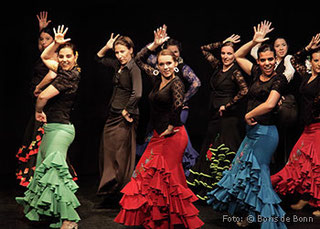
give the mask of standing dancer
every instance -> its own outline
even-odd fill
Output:
[[[203,200],[207,200],[207,193],[215,188],[216,183],[221,179],[223,171],[229,168],[238,148],[239,148],[242,138],[241,133],[244,133],[244,125],[241,121],[243,117],[239,114],[240,110],[244,110],[244,104],[240,101],[248,93],[248,87],[238,65],[235,61],[234,52],[234,44],[240,42],[238,35],[233,35],[223,41],[207,45],[201,47],[204,56],[212,66],[214,71],[209,80],[211,92],[209,120],[207,134],[203,144],[199,158],[195,166],[190,169],[190,174],[188,178],[188,183],[199,199]],[[211,53],[219,48],[221,61]]]
[[[281,200],[273,190],[271,183],[269,165],[270,161],[278,143],[278,133],[274,122],[276,122],[273,111],[276,106],[287,83],[287,81],[284,75],[278,75],[275,71],[275,52],[271,45],[263,44],[259,49],[258,54],[257,65],[255,65],[245,58],[253,46],[266,40],[265,35],[273,29],[266,27],[259,26],[254,28],[254,36],[252,40],[241,47],[235,54],[237,61],[240,66],[253,80],[248,93],[248,99],[247,112],[245,116],[245,120],[247,124],[247,133],[238,150],[229,170],[225,171],[224,175],[217,185],[217,188],[208,194],[209,197],[208,204],[212,204],[215,210],[224,211],[228,211],[232,215],[238,214],[250,217],[250,221],[261,223],[261,228],[286,228],[286,226],[280,219],[286,214],[279,205]],[[236,223],[240,226],[245,226],[249,222],[244,217],[243,220]]]
[[[97,194],[104,197],[100,207],[112,204],[117,198],[121,189],[129,182],[133,172],[135,163],[136,147],[136,129],[138,122],[138,117],[139,113],[138,106],[138,102],[142,94],[142,85],[141,72],[139,68],[136,64],[133,57],[133,51],[134,45],[131,39],[126,36],[114,36],[112,33],[110,38],[106,44],[97,54],[96,60],[102,64],[115,70],[113,78],[113,83],[114,87],[112,97],[111,97],[108,117],[105,124],[101,144],[101,148],[99,160],[101,178]],[[110,50],[114,50],[116,59],[104,56]]]
[[[183,103],[184,103],[181,113],[181,120],[183,124],[186,124],[189,113],[189,101],[196,93],[201,85],[201,83],[199,79],[189,65],[186,64],[181,56],[182,47],[180,42],[171,38],[160,47],[171,50],[175,55],[177,59],[178,63],[175,74],[180,78],[184,85],[185,89],[185,94]],[[189,170],[196,162],[197,157],[199,156],[198,152],[194,149],[188,135],[188,144],[185,152],[183,156],[183,166],[187,177],[190,174]],[[138,145],[137,150],[137,154],[141,156],[145,149],[152,136],[152,130],[153,129],[149,128],[150,132],[148,133],[144,145]],[[147,63],[156,68],[157,60],[157,55],[151,54],[148,58]],[[163,28],[166,29],[166,27],[164,24]]]
[[[69,172],[66,157],[67,151],[75,136],[75,130],[73,124],[70,123],[70,113],[74,103],[80,78],[80,70],[77,66],[77,54],[74,45],[64,38],[68,28],[64,29],[64,25],[58,27],[57,33],[54,29],[55,36],[55,40],[45,49],[41,55],[43,61],[49,69],[57,73],[57,78],[37,97],[35,116],[37,121],[46,123],[44,126],[44,134],[37,157],[37,161],[35,173],[33,178],[29,185],[24,197],[16,197],[18,203],[24,206],[26,217],[32,221],[38,221],[47,218],[52,220],[51,228],[78,228],[77,223],[80,219],[75,210],[80,204],[74,193],[78,188]],[[44,108],[50,99],[51,104],[44,114]]]
[[[297,204],[291,205],[292,209],[299,210],[308,204],[316,208],[320,208],[320,127],[320,76],[320,34],[316,34],[305,48],[295,54],[291,60],[293,66],[302,78],[302,82],[300,88],[300,93],[302,97],[301,117],[305,126],[304,130],[291,152],[288,162],[282,170],[271,177],[272,184],[277,192],[283,195],[296,192],[302,195],[302,197]],[[308,73],[304,63],[309,54],[311,58],[311,73]],[[320,216],[320,210],[317,210],[312,213],[316,216]]]
[[[151,120],[154,128],[153,135],[146,149],[138,163],[130,182],[126,185],[122,191],[124,195],[119,203],[122,207],[120,212],[115,219],[115,222],[130,226],[136,226],[141,225],[147,228],[160,228],[167,229],[179,225],[185,228],[199,228],[204,224],[198,217],[198,211],[191,203],[197,199],[188,187],[186,181],[182,165],[182,159],[184,151],[187,145],[187,136],[186,131],[180,119],[180,114],[183,106],[184,94],[184,86],[180,79],[175,75],[175,69],[178,63],[174,54],[169,50],[165,49],[160,52],[157,57],[157,62],[158,70],[147,64],[146,61],[149,55],[160,45],[168,39],[165,29],[159,28],[154,35],[154,42],[144,48],[137,54],[136,59],[138,64],[150,77],[153,82],[154,86],[149,95],[149,99],[151,104]]]
[[[275,71],[279,74],[285,73],[288,83],[286,90],[282,95],[281,104],[278,109],[277,114],[277,128],[279,132],[279,142],[274,158],[271,163],[271,173],[277,172],[282,168],[283,168],[287,161],[290,153],[300,133],[301,128],[297,128],[298,114],[298,102],[297,104],[299,81],[300,81],[299,77],[294,77],[295,70],[292,65],[290,60],[293,56],[288,54],[288,49],[289,47],[287,42],[283,37],[279,37],[275,39],[273,44],[276,55],[276,62]],[[251,55],[257,60],[257,51],[261,44],[257,44],[251,51]],[[265,20],[260,26],[268,26]]]

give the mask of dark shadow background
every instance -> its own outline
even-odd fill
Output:
[[[29,84],[34,63],[40,55],[37,48],[38,22],[36,16],[40,11],[45,10],[49,12],[49,17],[53,25],[63,24],[69,27],[68,35],[77,46],[79,50],[79,64],[82,69],[82,77],[79,93],[79,98],[75,111],[74,123],[76,127],[76,137],[69,152],[69,157],[79,176],[92,175],[98,177],[98,151],[101,132],[104,124],[106,106],[112,92],[111,80],[112,72],[94,62],[94,54],[102,47],[109,38],[112,32],[130,36],[136,44],[135,53],[153,39],[153,30],[165,23],[168,27],[168,35],[182,42],[183,49],[182,56],[187,64],[193,69],[202,82],[202,86],[199,91],[190,102],[190,114],[186,126],[194,147],[199,151],[201,143],[206,131],[209,89],[206,82],[212,71],[210,65],[205,61],[200,51],[200,45],[223,40],[234,33],[241,35],[241,45],[252,38],[254,25],[265,19],[272,21],[275,29],[270,36],[271,41],[278,36],[282,36],[286,38],[290,46],[289,53],[293,53],[308,44],[312,36],[320,32],[319,23],[318,9],[309,4],[304,9],[302,5],[290,6],[284,6],[268,2],[269,5],[262,5],[249,7],[242,4],[217,6],[207,1],[210,5],[190,4],[177,4],[162,2],[158,6],[151,2],[147,5],[128,3],[120,1],[102,1],[93,0],[78,2],[53,2],[46,4],[36,1],[20,5],[14,2],[2,7],[1,24],[0,30],[2,59],[1,64],[1,104],[0,121],[1,157],[0,176],[9,179],[13,179],[17,162],[15,155],[20,146],[26,125],[32,110],[29,92]],[[148,118],[148,103],[146,98],[150,84],[144,79],[144,96],[140,104],[141,109],[140,124],[138,134],[138,141],[142,141]]]

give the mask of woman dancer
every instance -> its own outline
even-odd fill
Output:
[[[208,194],[209,197],[208,204],[212,204],[215,210],[228,211],[230,215],[241,214],[247,214],[251,221],[261,223],[261,228],[286,228],[285,224],[280,220],[285,214],[279,204],[281,200],[273,190],[270,178],[269,163],[278,143],[278,133],[275,125],[275,119],[273,111],[279,100],[283,89],[287,82],[285,76],[279,75],[275,72],[275,52],[271,46],[264,44],[259,48],[257,61],[258,65],[254,65],[245,57],[254,45],[261,43],[268,39],[265,36],[267,32],[273,30],[259,26],[254,28],[254,36],[252,40],[241,47],[235,54],[238,63],[243,70],[254,79],[248,93],[248,99],[247,112],[245,116],[245,120],[247,124],[247,131],[245,139],[243,140],[231,165],[230,169],[225,172],[223,178],[217,183],[217,188]],[[244,217],[242,221],[236,223],[240,226],[244,226],[248,223]]]
[[[305,126],[304,130],[291,152],[288,162],[282,170],[271,177],[272,184],[277,192],[283,195],[296,192],[302,195],[302,199],[299,200],[297,204],[291,205],[292,209],[299,210],[308,204],[316,208],[320,208],[320,131],[320,95],[319,91],[320,85],[320,80],[319,76],[320,70],[320,34],[316,34],[305,48],[295,54],[291,60],[293,66],[302,78],[302,82],[300,88],[300,93],[302,96],[302,102],[301,117]],[[312,73],[308,73],[304,63],[309,54],[311,58]],[[320,210],[313,211],[313,215],[320,216]]]
[[[74,45],[70,43],[70,39],[65,39],[64,37],[68,29],[63,26],[58,27],[57,33],[54,29],[55,36],[55,40],[45,49],[41,55],[43,61],[49,69],[57,73],[57,78],[37,97],[35,117],[37,121],[46,123],[44,126],[44,134],[37,157],[37,163],[34,177],[30,183],[24,197],[16,197],[18,203],[24,206],[26,217],[32,221],[37,221],[50,217],[52,221],[51,228],[77,228],[77,223],[80,219],[75,210],[80,204],[74,193],[78,188],[68,170],[68,166],[66,162],[66,157],[67,151],[74,138],[75,132],[74,127],[70,122],[70,113],[75,99],[80,77],[80,71],[77,65],[77,55]],[[44,108],[49,100],[52,104],[44,114]],[[56,57],[56,51],[58,55],[58,60]]]
[[[293,147],[300,133],[301,128],[297,128],[298,114],[298,105],[297,101],[298,95],[298,88],[300,83],[299,77],[294,77],[295,70],[291,64],[290,60],[293,56],[288,54],[288,49],[289,47],[287,41],[283,37],[279,37],[275,39],[273,44],[276,55],[276,62],[275,71],[279,74],[283,74],[284,72],[288,82],[288,85],[286,90],[283,94],[280,105],[277,112],[277,128],[279,132],[279,143],[275,154],[274,155],[274,159],[271,163],[271,171],[275,169],[277,173],[281,168],[283,168],[287,161],[291,150]],[[257,60],[257,51],[261,44],[257,44],[251,51],[251,55]],[[268,26],[265,20],[260,26]]]
[[[101,145],[100,158],[99,158],[101,178],[97,194],[105,197],[100,205],[108,205],[115,200],[119,192],[130,180],[135,165],[136,145],[136,129],[138,122],[138,117],[139,113],[138,106],[138,102],[142,94],[142,85],[141,72],[139,68],[136,64],[133,57],[133,51],[134,45],[130,37],[117,35],[116,36],[112,33],[110,38],[106,44],[97,54],[96,60],[105,66],[113,68],[115,72],[113,79],[114,88],[110,103],[109,113],[104,127]],[[110,50],[114,50],[116,59],[104,56]]]
[[[178,63],[175,56],[170,50],[164,49],[158,54],[157,61],[158,70],[145,63],[151,53],[168,38],[164,29],[160,28],[155,33],[154,42],[144,48],[137,54],[136,59],[138,64],[151,78],[154,84],[153,88],[149,95],[151,106],[151,118],[154,129],[153,136],[137,165],[130,182],[126,185],[122,191],[124,194],[120,202],[122,207],[120,212],[115,219],[116,222],[132,226],[141,225],[147,228],[172,228],[176,225],[181,225],[185,228],[199,228],[204,224],[198,217],[198,211],[191,203],[197,199],[190,189],[188,189],[182,165],[182,159],[185,148],[187,145],[187,135],[184,127],[180,119],[180,113],[183,106],[184,92],[184,87],[182,82],[175,74],[174,70]]]
[[[27,187],[33,177],[36,164],[37,153],[38,153],[44,131],[41,123],[35,120],[34,111],[27,125],[23,139],[23,143],[18,152],[16,156],[18,159],[18,164],[17,171],[16,175],[18,180],[20,180],[19,184],[22,186]],[[30,85],[31,86],[30,93],[32,96],[32,101],[35,106],[36,99],[41,92],[54,80],[56,76],[55,72],[50,70],[43,62],[40,57],[36,62],[33,71],[33,73]],[[47,25],[52,21],[47,19],[48,12],[41,12],[37,17],[39,21],[39,29],[40,29],[38,41],[38,46],[40,53],[54,41],[54,36],[53,29]],[[70,172],[74,180],[77,180],[77,176],[74,169],[71,165],[67,159]],[[44,110],[48,109],[47,105]]]
[[[235,60],[234,53],[234,44],[240,42],[238,35],[233,35],[222,41],[200,47],[204,56],[212,66],[214,71],[209,80],[211,92],[211,97],[207,135],[203,143],[202,149],[198,160],[195,166],[190,169],[190,174],[188,178],[188,183],[199,199],[203,200],[207,200],[207,193],[215,188],[216,183],[221,179],[223,171],[229,168],[242,139],[242,134],[244,131],[244,123],[241,122],[242,117],[239,113],[244,108],[241,99],[247,94],[248,90],[245,80]],[[221,61],[211,53],[219,48]]]
[[[175,74],[180,78],[184,85],[185,89],[185,94],[183,104],[184,104],[181,113],[181,120],[184,125],[187,120],[189,113],[189,101],[196,93],[201,85],[201,83],[199,79],[189,65],[185,64],[183,59],[181,56],[182,47],[180,42],[171,38],[160,47],[171,50],[175,55],[177,59],[178,63]],[[194,165],[199,154],[193,147],[188,135],[188,144],[185,152],[183,156],[183,166],[187,177],[190,174],[189,169]],[[150,132],[148,133],[145,141],[143,145],[137,145],[137,154],[141,156],[152,136],[152,128],[149,127]],[[148,58],[147,63],[156,68],[157,60],[157,56],[152,54]],[[162,28],[166,30],[166,24]]]

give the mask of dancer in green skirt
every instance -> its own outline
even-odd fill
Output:
[[[77,53],[73,44],[68,41],[71,39],[65,39],[64,37],[68,29],[63,26],[57,28],[57,32],[54,28],[55,41],[48,46],[43,52],[41,56],[43,61],[49,69],[57,73],[56,79],[37,97],[35,117],[37,121],[44,123],[44,134],[37,157],[36,170],[33,178],[29,185],[23,197],[16,197],[18,203],[23,205],[26,216],[29,220],[33,221],[50,220],[50,228],[56,228],[69,229],[78,227],[77,222],[81,219],[75,210],[80,204],[74,193],[79,188],[73,180],[66,162],[66,156],[68,148],[74,139],[75,133],[74,127],[70,122],[70,113],[74,103],[80,79],[80,70],[77,65]],[[46,105],[46,114],[42,111]],[[47,105],[48,99],[51,102]]]

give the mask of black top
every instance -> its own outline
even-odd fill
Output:
[[[151,119],[153,127],[159,135],[167,129],[168,125],[173,125],[174,127],[183,125],[180,119],[180,113],[182,109],[183,105],[184,97],[184,86],[181,80],[177,76],[173,79],[160,90],[159,90],[161,82],[161,76],[153,74],[155,69],[151,66],[146,63],[148,57],[152,52],[145,47],[136,55],[136,63],[149,75],[153,82],[153,88],[149,94],[149,98],[151,106]]]
[[[299,91],[302,96],[301,106],[300,112],[300,116],[304,125],[307,125],[315,122],[319,122],[320,104],[320,79],[319,75],[310,82],[308,83],[312,73],[308,73],[306,67],[304,63],[307,57],[310,53],[303,49],[298,52],[291,58],[291,62],[293,66],[302,78],[302,81],[300,86]]]
[[[138,102],[142,95],[142,85],[141,72],[139,68],[135,62],[133,58],[120,70],[121,65],[117,59],[106,57],[99,58],[101,57],[96,56],[96,60],[100,63],[108,67],[112,67],[115,71],[113,78],[113,83],[114,87],[112,96],[110,102],[111,108],[110,106],[110,111],[116,113],[121,113],[123,109],[127,110],[131,114],[139,115]]]
[[[223,73],[222,67],[222,63],[219,59],[214,56],[213,52],[222,47],[222,41],[202,46],[201,47],[202,52],[207,61],[210,63],[214,70],[212,75],[209,80],[209,84],[211,92],[211,101],[210,105],[212,110],[218,110],[224,104],[227,110],[239,110],[235,107],[241,99],[247,94],[248,88],[245,80],[243,76],[237,63],[234,63],[232,67]]]
[[[272,77],[267,81],[261,81],[260,76],[262,73],[260,67],[254,64],[251,70],[251,74],[253,81],[248,93],[248,101],[247,110],[248,112],[252,110],[258,106],[266,101],[271,91],[275,90],[281,94],[282,94],[287,84],[287,78],[282,74],[277,74]],[[274,110],[265,114],[255,117],[255,119],[259,124],[266,125],[274,125],[276,122],[275,112],[274,111],[276,108]]]
[[[57,72],[57,76],[51,84],[53,86],[59,91],[59,94],[51,99],[50,100],[50,104],[48,109],[46,110],[47,120],[48,123],[55,123],[70,124],[70,114],[74,104],[76,98],[76,94],[78,86],[80,79],[80,73],[79,68],[75,67],[71,70],[64,70],[59,67]]]

